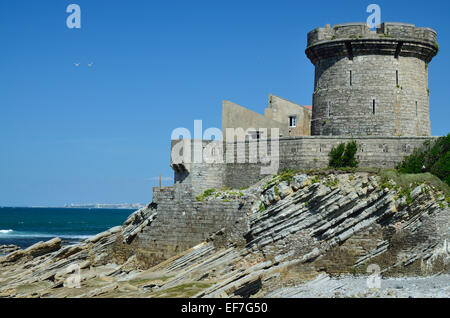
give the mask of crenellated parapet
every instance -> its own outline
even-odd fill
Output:
[[[424,27],[416,27],[412,24],[385,22],[380,25],[375,31],[371,31],[365,23],[352,23],[340,24],[330,27],[329,25],[324,28],[317,28],[308,33],[306,54],[314,65],[318,60],[334,56],[347,56],[351,57],[357,55],[373,54],[401,56],[410,56],[419,58],[429,63],[439,50],[437,40],[437,33],[433,29]]]

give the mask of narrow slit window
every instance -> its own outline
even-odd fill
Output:
[[[352,85],[352,70],[350,70],[349,73],[349,83],[351,87]]]
[[[416,100],[415,104],[416,118],[418,115],[418,103]]]
[[[396,84],[398,87],[399,83],[399,73],[397,69],[396,71]]]
[[[328,102],[328,118],[331,117],[331,102]]]
[[[372,104],[372,111],[375,116],[376,110],[376,101],[377,100],[373,99]]]

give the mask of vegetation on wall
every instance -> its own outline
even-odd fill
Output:
[[[405,158],[397,167],[397,170],[401,173],[405,173],[414,174],[418,173],[429,172],[436,176],[449,185],[450,185],[450,133],[448,135],[437,139],[436,141],[432,142],[427,141],[421,148],[415,149],[413,153]]]
[[[336,168],[351,167],[353,168],[358,166],[359,162],[355,157],[358,147],[356,141],[353,140],[347,143],[340,143],[337,147],[333,147],[329,154],[329,167]]]
[[[208,197],[212,195],[212,194],[216,192],[216,189],[208,189],[206,190],[201,194],[197,196],[196,195],[196,200],[202,202]]]

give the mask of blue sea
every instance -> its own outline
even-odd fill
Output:
[[[87,209],[65,208],[0,208],[0,245],[7,245],[12,244],[17,245],[24,249],[40,241],[46,241],[56,237],[60,237],[64,244],[78,242],[84,239],[91,237],[112,227],[122,224],[134,210],[116,209]]]

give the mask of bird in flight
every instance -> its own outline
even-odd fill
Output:
[[[88,67],[92,67],[94,63],[92,62],[87,64]]]
[[[75,67],[79,67],[80,65],[80,63],[74,63]]]

